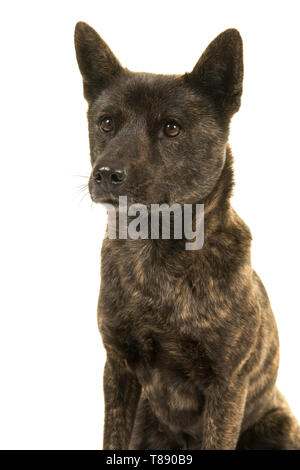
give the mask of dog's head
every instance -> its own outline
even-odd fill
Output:
[[[92,172],[89,183],[91,197],[96,202],[117,202],[119,196],[127,196],[130,203],[190,203],[201,202],[214,188],[224,166],[230,119],[239,108],[242,91],[243,70],[242,41],[239,32],[231,28],[219,35],[207,48],[192,71],[183,75],[160,75],[132,72],[122,67],[107,45],[91,27],[81,21],[75,28],[75,44],[78,63],[83,79],[84,94],[89,104],[88,115]]]

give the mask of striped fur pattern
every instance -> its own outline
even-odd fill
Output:
[[[93,29],[82,22],[76,26],[75,41],[78,62],[83,78],[84,92],[89,105],[88,112],[92,168],[99,164],[110,165],[117,160],[126,170],[128,178],[120,189],[105,195],[91,178],[90,191],[94,202],[113,201],[119,194],[127,195],[131,202],[156,203],[205,203],[205,240],[202,250],[185,251],[184,240],[104,240],[101,261],[101,285],[98,310],[99,327],[107,354],[104,376],[105,412],[104,449],[300,449],[299,426],[284,398],[276,388],[279,352],[277,327],[264,286],[250,264],[251,235],[248,228],[231,207],[230,200],[233,184],[233,160],[228,141],[230,118],[239,109],[242,90],[243,67],[241,38],[237,30],[227,30],[215,39],[206,50],[192,72],[183,76],[165,76],[131,72],[121,66],[108,47]],[[170,140],[158,136],[159,123],[169,112],[181,117],[184,131],[180,137]],[[111,136],[99,135],[96,119],[108,110],[119,124]]]

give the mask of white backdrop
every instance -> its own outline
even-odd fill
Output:
[[[25,1],[2,2],[1,15],[1,163],[0,180],[1,202],[1,245],[0,406],[0,447],[10,449],[101,449],[103,415],[102,372],[105,355],[97,328],[96,311],[99,283],[100,246],[105,224],[105,211],[100,207],[92,206],[89,198],[77,189],[88,180],[75,175],[89,176],[89,157],[86,110],[73,44],[73,32],[76,21],[85,20],[98,31],[124,65],[133,70],[166,73],[181,73],[191,70],[203,50],[216,35],[231,26],[239,29],[244,40],[245,68],[244,92],[241,111],[233,119],[230,141],[235,158],[236,187],[233,205],[251,228],[253,236],[253,264],[267,288],[277,320],[281,339],[281,359],[279,386],[286,395],[296,416],[300,419],[299,338],[300,326],[299,273],[299,144],[300,68],[298,14],[299,2],[295,1],[157,1]]]

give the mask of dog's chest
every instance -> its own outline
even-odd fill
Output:
[[[135,373],[139,373],[141,380],[146,381],[152,370],[164,370],[165,375],[175,374],[177,379],[184,380],[198,379],[205,384],[212,374],[211,364],[205,349],[205,339],[207,335],[207,325],[202,329],[198,295],[194,295],[188,275],[188,269],[177,272],[171,267],[171,253],[164,257],[164,261],[159,260],[148,250],[143,256],[140,251],[138,256],[133,256],[134,252],[129,254],[124,249],[117,252],[116,258],[111,259],[118,267],[118,276],[120,280],[120,300],[113,309],[109,308],[102,308],[102,326],[101,330],[105,345],[124,362]],[[132,263],[124,262],[131,257]]]
[[[171,274],[165,266],[144,258],[131,263],[118,263],[122,295],[120,304],[117,309],[109,310],[103,309],[103,317],[101,323],[101,331],[106,348],[128,370],[136,376],[142,387],[143,396],[147,399],[160,422],[175,432],[185,431],[191,434],[194,429],[199,429],[204,398],[202,394],[214,378],[213,368],[205,347],[205,334],[202,335],[197,298],[193,294],[184,272],[182,277]]]

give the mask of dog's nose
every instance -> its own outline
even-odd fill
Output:
[[[100,166],[102,167],[97,166],[93,171],[92,175],[94,180],[98,183],[115,184],[119,184],[123,182],[125,178],[125,171],[120,169],[111,169],[110,167],[106,166]]]

